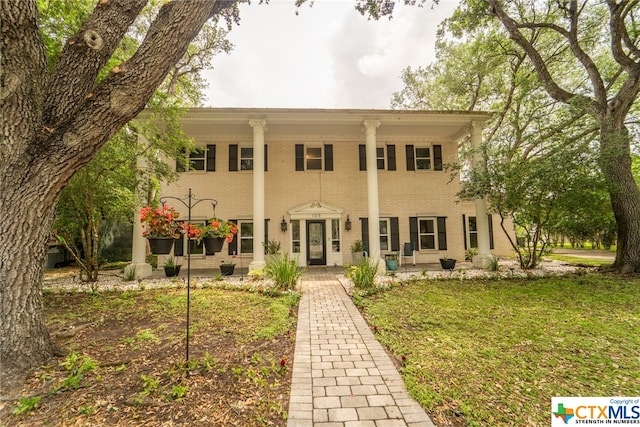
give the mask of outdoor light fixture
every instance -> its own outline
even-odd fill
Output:
[[[286,232],[287,230],[287,224],[283,216],[282,220],[280,226],[281,224],[281,230],[282,232]]]
[[[351,229],[351,222],[348,213],[345,223],[345,229],[346,231],[350,231]]]

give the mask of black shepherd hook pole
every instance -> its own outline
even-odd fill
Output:
[[[165,205],[165,200],[170,199],[178,201],[184,205],[188,210],[187,235],[187,294],[186,327],[186,349],[185,354],[186,363],[188,366],[189,356],[189,341],[190,319],[190,285],[191,253],[191,244],[188,233],[191,227],[191,210],[202,201],[211,201],[215,215],[215,208],[217,204],[217,200],[208,198],[202,199],[194,199],[191,188],[188,191],[187,201],[176,197],[167,196],[160,199],[161,204]]]

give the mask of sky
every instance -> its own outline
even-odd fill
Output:
[[[435,34],[439,23],[452,14],[458,0],[443,0],[432,8],[429,1],[424,7],[397,5],[392,19],[369,20],[354,10],[355,0],[316,0],[312,7],[302,5],[297,14],[292,0],[271,0],[268,5],[261,5],[255,0],[249,5],[240,5],[240,26],[234,26],[227,38],[235,45],[230,54],[220,54],[213,59],[214,69],[204,73],[209,86],[205,93],[206,97],[205,106],[212,107],[325,108],[388,109],[393,93],[402,89],[401,72],[408,66],[425,66],[434,60]]]

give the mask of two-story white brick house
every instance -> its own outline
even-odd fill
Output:
[[[481,255],[510,253],[509,241],[487,213],[484,201],[461,202],[455,197],[461,182],[446,169],[446,164],[458,161],[459,147],[463,144],[480,144],[483,125],[490,114],[473,112],[433,112],[386,110],[357,110],[205,108],[188,110],[182,120],[185,133],[195,139],[197,148],[190,156],[191,170],[183,171],[178,181],[161,187],[162,196],[185,197],[191,188],[194,198],[212,198],[216,200],[215,216],[237,222],[240,230],[235,240],[214,256],[206,256],[200,245],[192,245],[192,267],[214,267],[234,253],[252,268],[264,267],[263,241],[278,240],[285,251],[297,257],[302,265],[343,265],[351,262],[350,246],[356,240],[362,240],[370,257],[383,258],[385,254],[403,250],[408,242],[413,245],[417,263],[436,262],[442,256],[464,260],[465,249],[478,246]],[[211,203],[198,204],[192,211],[192,222],[203,222],[213,215]],[[138,230],[134,252],[134,264],[144,262],[144,242]],[[174,256],[186,255],[186,241],[176,241]],[[186,218],[188,213],[181,203],[170,203]]]

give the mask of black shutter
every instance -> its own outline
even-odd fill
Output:
[[[362,171],[366,171],[366,146],[363,144],[359,144],[359,170]]]
[[[438,249],[441,250],[446,250],[447,248],[446,224],[446,217],[437,217],[438,237]]]
[[[416,250],[420,250],[418,235],[418,224],[417,217],[409,217],[410,238],[410,242],[412,243],[414,249]]]
[[[327,171],[333,171],[333,145],[331,144],[325,144],[324,146],[325,166],[324,170]]]
[[[361,224],[361,230],[363,246],[365,251],[369,254],[369,239],[368,222],[368,218],[360,218]]]
[[[441,171],[443,170],[443,166],[442,151],[441,145],[433,145],[434,168],[434,170],[438,170]]]
[[[215,171],[216,169],[216,145],[214,144],[209,144],[208,146],[207,144],[206,159],[206,171]]]
[[[414,145],[406,145],[406,161],[407,171],[411,171],[415,170]]]
[[[490,214],[488,214],[488,225],[490,244],[490,249],[494,249],[494,241],[493,228],[493,224],[492,215]]]
[[[468,248],[466,232],[466,216],[464,213],[462,216],[463,235],[464,246],[465,252]]]
[[[304,165],[304,145],[302,144],[296,144],[295,147],[295,170],[298,171],[303,171],[305,170]]]
[[[268,163],[268,158],[267,153],[268,153],[267,149],[267,145],[265,143],[264,148],[264,170],[265,172],[268,171],[267,165]]]
[[[395,171],[396,169],[396,154],[395,145],[387,145],[387,156],[388,170],[391,171]]]
[[[237,249],[238,245],[238,241],[239,227],[238,229],[238,233],[234,235],[232,242],[228,243],[228,255],[238,255],[238,251]],[[237,225],[237,220],[231,218],[230,222],[232,222]]]
[[[398,217],[391,217],[390,219],[391,239],[391,250],[394,251],[399,251],[400,249],[399,234],[399,222]]]
[[[229,147],[229,171],[238,171],[238,145],[236,144],[230,144]]]
[[[184,254],[184,235],[181,234],[179,238],[174,242],[174,256],[183,256]]]
[[[265,245],[269,240],[269,235],[268,231],[269,227],[269,219],[265,219],[265,230],[264,239]]]

